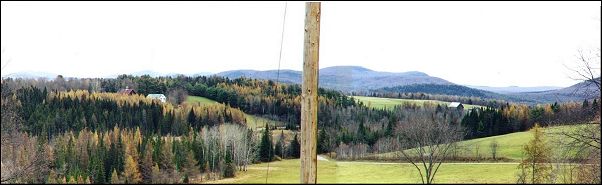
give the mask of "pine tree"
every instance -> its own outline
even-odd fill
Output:
[[[230,178],[235,176],[235,167],[233,163],[232,156],[233,156],[232,151],[232,147],[230,146],[228,146],[226,150],[226,155],[224,160],[225,162],[224,177],[226,178]]]
[[[194,108],[191,108],[190,112],[189,112],[187,120],[190,125],[196,125],[196,124],[197,121],[196,116],[194,112]]]
[[[300,144],[298,140],[297,135],[295,135],[294,138],[289,147],[289,156],[296,158],[299,158],[300,156]]]
[[[153,168],[152,151],[153,147],[150,141],[147,141],[146,145],[145,146],[144,152],[141,163],[140,164],[140,169],[143,183],[147,184],[152,183],[153,174],[152,173]]]
[[[184,174],[185,180],[189,177],[190,177],[200,172],[199,171],[198,163],[194,158],[193,152],[187,149],[182,149],[184,153],[184,157],[182,162],[180,165],[180,171]]]
[[[282,131],[275,146],[274,152],[279,156],[282,158],[284,158],[284,146],[285,144],[284,140],[284,136],[283,131]]]
[[[260,161],[264,162],[268,162],[272,161],[274,152],[273,151],[272,145],[271,134],[268,126],[266,123],[265,129],[262,136],[259,147],[259,155]]]
[[[527,183],[526,181],[530,179],[532,183],[549,183],[549,179],[552,168],[550,162],[551,148],[548,146],[544,137],[543,129],[542,129],[537,122],[531,131],[533,135],[533,139],[526,145],[525,145],[523,150],[525,154],[526,158],[519,164],[519,168],[524,173],[519,175],[522,177],[518,180],[525,180],[521,183]]]
[[[169,172],[173,170],[174,170],[174,166],[173,159],[174,155],[172,151],[172,146],[171,148],[172,142],[170,141],[164,141],[166,142],[162,142],[161,151],[160,149],[159,159],[158,163],[161,170]]]
[[[318,153],[325,153],[329,152],[327,148],[328,148],[327,146],[329,141],[328,141],[329,139],[327,135],[326,136],[326,131],[323,129],[319,131],[317,147]]]
[[[141,180],[141,175],[138,169],[138,165],[136,161],[134,160],[132,156],[128,155],[127,154],[126,158],[124,170],[124,177],[125,183],[140,183],[142,179]]]

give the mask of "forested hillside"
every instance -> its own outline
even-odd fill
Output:
[[[159,77],[122,75],[115,79],[65,79],[60,76],[50,81],[39,80],[7,79],[2,80],[2,145],[15,148],[3,151],[3,156],[13,157],[22,156],[19,160],[6,160],[6,164],[16,167],[8,170],[2,181],[21,182],[76,182],[87,183],[188,182],[231,177],[251,163],[273,161],[274,157],[289,158],[298,157],[299,136],[272,138],[270,126],[258,132],[247,128],[245,114],[274,118],[285,123],[292,134],[298,129],[300,113],[300,86],[295,84],[277,84],[273,81],[242,78],[232,79],[214,76],[210,77]],[[404,147],[396,138],[412,120],[424,119],[447,123],[465,128],[465,138],[477,138],[527,130],[535,123],[543,124],[572,123],[590,119],[599,107],[599,100],[532,106],[495,102],[495,107],[478,108],[466,111],[425,103],[421,105],[410,103],[384,109],[371,108],[340,92],[326,89],[320,89],[318,119],[318,153],[336,152],[338,159],[358,159],[369,154],[394,151]],[[184,103],[187,94],[208,98],[220,103],[208,104]],[[168,101],[164,103],[146,98],[151,93],[166,93]],[[127,95],[115,92],[127,87],[136,90],[139,94]],[[468,98],[465,100],[479,102],[479,99]],[[399,93],[399,97],[415,94]]]

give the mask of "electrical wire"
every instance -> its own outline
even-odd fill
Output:
[[[286,21],[287,7],[288,2],[286,1],[285,0],[284,11],[284,12],[282,24],[282,30],[281,35],[280,46],[278,62],[277,76],[276,81],[275,96],[277,96],[279,84],[279,80],[281,64],[283,45],[284,36],[285,30],[285,25]],[[265,183],[267,184],[269,175],[269,166],[270,162],[267,163],[266,174],[266,179]],[[268,144],[270,145],[270,149],[268,151],[268,155],[271,160],[272,141]],[[265,129],[269,129],[269,124],[267,124]],[[275,116],[275,109],[273,109],[273,113]]]

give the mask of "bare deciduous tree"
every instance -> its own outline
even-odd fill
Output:
[[[494,141],[491,141],[489,146],[490,148],[491,153],[493,160],[496,160],[496,156],[498,147],[499,145],[497,141],[496,140],[492,140]]]
[[[173,89],[168,92],[168,98],[167,96],[168,101],[175,105],[178,105],[185,101],[188,96],[186,90],[179,88],[175,88],[177,89]]]
[[[440,114],[415,112],[404,121],[399,126],[396,130],[398,134],[398,139],[402,146],[400,149],[400,157],[411,163],[417,170],[421,177],[422,183],[431,184],[439,168],[450,153],[455,143],[463,138],[465,133],[463,129],[458,125],[452,124]]]
[[[597,103],[597,107],[593,107],[595,111],[586,112],[593,115],[592,125],[587,125],[579,126],[569,130],[562,130],[558,132],[550,133],[555,136],[552,142],[562,150],[559,162],[578,162],[577,166],[569,166],[571,175],[568,179],[569,183],[601,183],[600,163],[601,139],[600,134],[601,130],[600,125],[600,103]],[[593,97],[600,100],[600,70],[601,62],[600,47],[596,50],[591,50],[587,51],[579,50],[577,56],[576,67],[566,67],[573,73],[569,78],[583,82],[584,85],[579,86],[574,90],[574,94],[578,92],[587,97]],[[576,178],[572,177],[574,171]]]
[[[601,61],[600,48],[596,50],[587,50],[589,51],[578,50],[578,54],[576,56],[577,60],[575,61],[575,65],[570,67],[565,65],[565,66],[571,73],[569,77],[570,78],[579,82],[585,82],[573,90],[573,94],[577,94],[586,97],[593,97],[600,98],[601,79],[600,81],[601,70],[600,72]]]

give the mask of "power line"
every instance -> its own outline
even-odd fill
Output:
[[[285,26],[287,10],[287,6],[288,2],[285,1],[284,10],[284,12],[282,24],[282,28],[280,46],[278,64],[277,77],[276,81],[275,96],[277,96],[279,83],[279,76],[280,72],[282,55],[283,45],[284,36],[285,30]],[[265,183],[267,184],[269,175],[269,166],[270,162],[268,160],[266,171],[266,179]],[[269,143],[270,148],[268,151],[268,159],[272,158],[271,154],[272,146],[272,142]],[[266,124],[266,128],[264,129],[269,129],[269,124]],[[273,113],[275,116],[276,112],[275,114],[276,109],[273,109]]]

